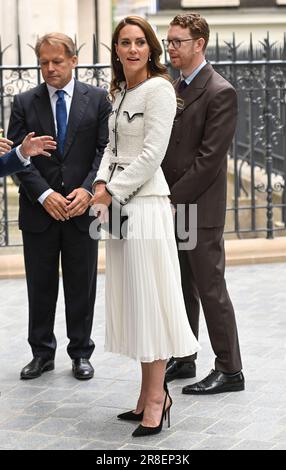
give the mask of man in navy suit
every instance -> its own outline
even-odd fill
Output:
[[[56,142],[49,136],[38,137],[34,138],[34,133],[30,133],[23,141],[22,145],[12,150],[10,146],[14,143],[7,139],[0,137],[0,177],[7,176],[23,170],[25,166],[30,165],[30,157],[40,155],[50,156],[50,154],[44,150],[47,149],[54,150],[56,147]]]
[[[32,379],[40,376],[43,372],[54,369],[54,359],[57,345],[54,333],[54,325],[59,283],[59,259],[61,263],[65,298],[68,344],[68,353],[71,359],[74,377],[80,380],[93,378],[94,370],[89,360],[94,350],[94,344],[91,338],[96,286],[98,243],[89,237],[89,226],[92,220],[89,214],[89,204],[92,192],[92,187],[108,138],[108,119],[111,109],[106,90],[73,80],[73,71],[77,65],[76,48],[72,39],[62,33],[51,33],[39,39],[36,46],[36,51],[45,83],[15,97],[10,122],[8,137],[18,144],[26,133],[32,130],[39,134],[48,133],[56,138],[58,146],[50,159],[38,158],[23,172],[19,173],[20,187],[20,202],[19,225],[23,233],[24,251],[29,303],[29,343],[32,349],[33,359],[21,372],[21,379]]]
[[[20,160],[20,158],[18,157],[16,149],[15,149],[10,152],[6,154],[2,157],[0,157],[0,177],[2,177],[10,175],[22,170],[25,164],[25,162]]]

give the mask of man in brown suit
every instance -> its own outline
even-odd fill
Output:
[[[171,201],[175,208],[184,203],[187,216],[190,204],[197,204],[197,243],[195,249],[181,250],[179,240],[178,244],[184,296],[189,322],[194,333],[198,338],[199,328],[199,302],[201,301],[213,350],[216,356],[215,368],[203,381],[183,387],[184,394],[210,394],[244,390],[244,382],[234,310],[226,288],[225,277],[225,256],[223,235],[226,210],[227,170],[227,154],[235,132],[237,117],[237,97],[234,88],[205,61],[205,52],[209,37],[209,27],[204,18],[197,14],[190,13],[174,17],[168,31],[168,38],[165,42],[173,67],[181,71],[181,76],[175,83],[175,89],[183,105],[179,106],[166,156],[163,163],[163,170],[171,190]],[[166,377],[167,381],[196,376],[195,356],[181,358],[174,358],[168,363]],[[186,216],[186,229],[192,229],[192,222]]]

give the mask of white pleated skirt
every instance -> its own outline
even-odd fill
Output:
[[[152,362],[159,359],[165,360],[171,357],[182,357],[191,355],[201,349],[189,325],[182,290],[180,269],[175,238],[173,219],[169,197],[136,197],[123,208],[128,215],[128,234],[127,239],[122,240],[106,239],[106,330],[105,351],[126,355],[141,362]]]

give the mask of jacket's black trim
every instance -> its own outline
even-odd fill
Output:
[[[130,116],[128,111],[124,111],[123,114],[127,116],[128,122],[132,122],[137,116],[139,117],[143,117],[144,115],[144,113],[134,113],[130,118]]]

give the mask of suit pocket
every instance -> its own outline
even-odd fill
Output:
[[[124,118],[123,123],[124,121],[124,126],[123,133],[125,133],[131,135],[138,135],[143,131],[144,125],[144,113],[137,113],[131,114],[127,111],[124,111],[123,114]]]
[[[126,116],[129,123],[131,123],[137,118],[142,118],[144,117],[144,113],[135,113],[130,115],[128,111],[124,111],[123,114],[124,115]]]

